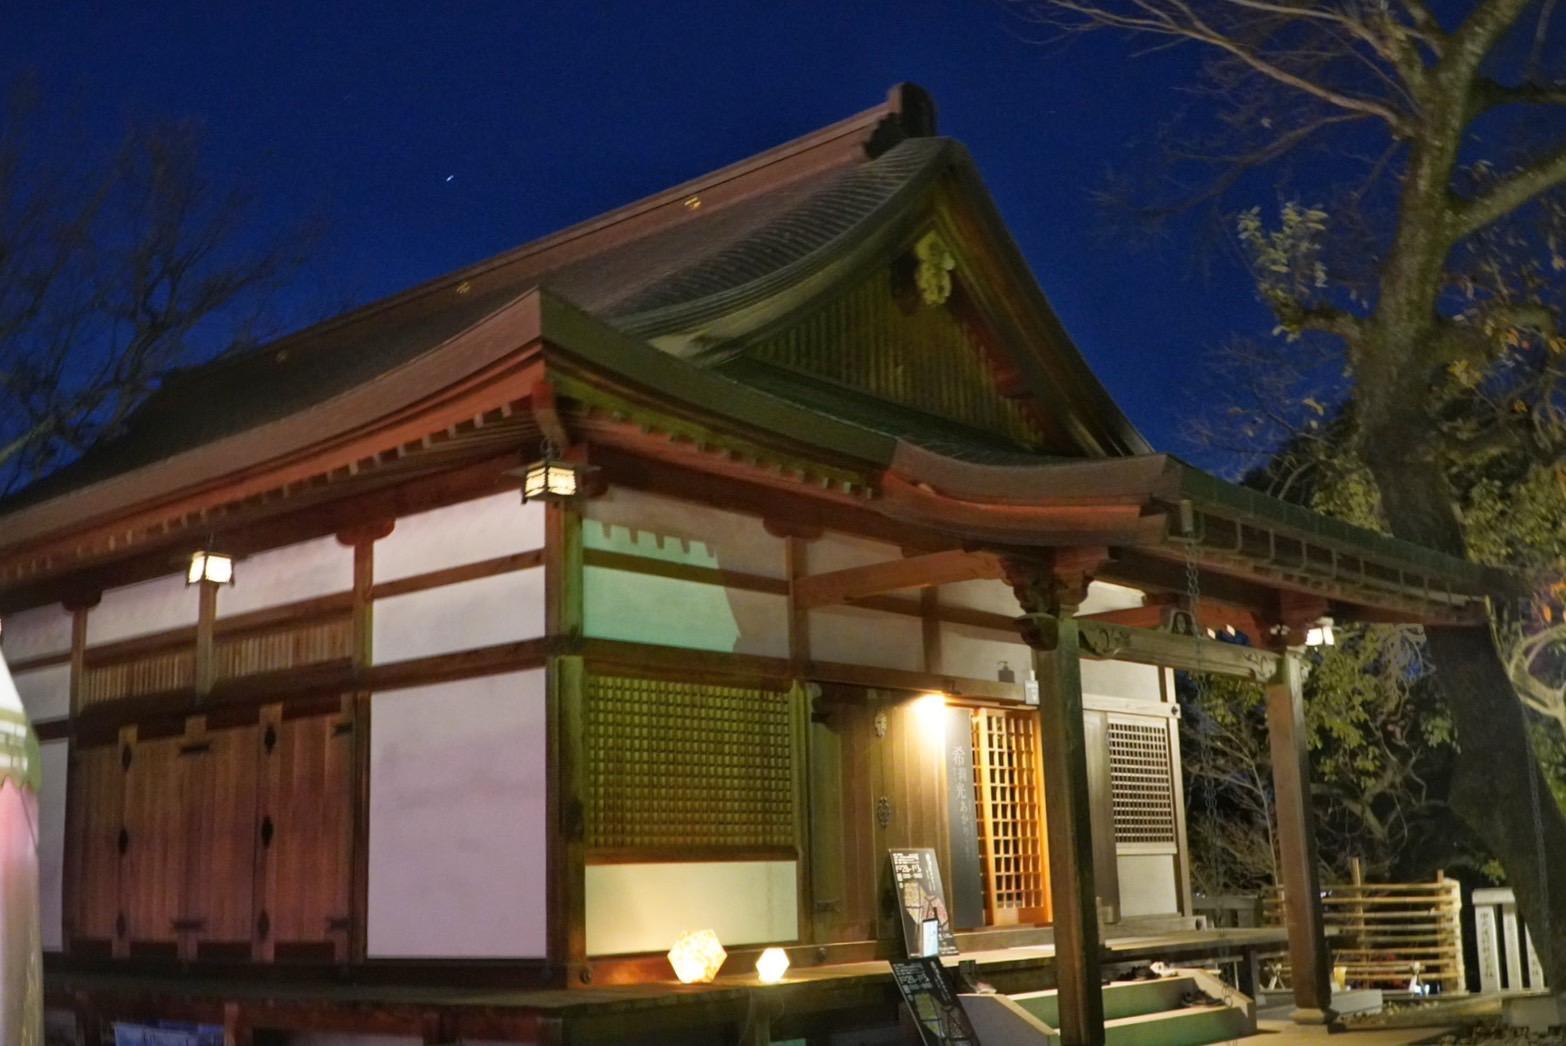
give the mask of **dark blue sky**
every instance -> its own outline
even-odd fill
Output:
[[[1028,41],[1029,28],[992,0],[824,0],[820,2],[683,2],[203,3],[85,3],[12,4],[0,42],[0,79],[36,72],[52,100],[66,101],[88,137],[112,141],[130,118],[193,117],[205,125],[211,169],[255,188],[268,222],[320,216],[325,232],[303,296],[308,311],[379,297],[745,156],[878,103],[893,82],[914,79],[934,93],[942,131],[966,142],[1046,292],[1095,369],[1132,418],[1160,448],[1189,453],[1178,439],[1179,418],[1197,392],[1187,376],[1205,351],[1234,330],[1267,328],[1242,271],[1225,258],[1210,277],[1197,278],[1179,235],[1152,250],[1129,251],[1114,240],[1091,196],[1109,169],[1145,161],[1138,147],[1175,104],[1191,60],[1180,54],[1133,59],[1128,41],[1101,35],[1051,47]]]

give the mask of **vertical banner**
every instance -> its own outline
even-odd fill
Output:
[[[984,910],[975,790],[972,713],[964,708],[953,707],[946,710],[946,761],[947,799],[950,842],[952,904],[951,921],[956,928],[969,929],[984,925]]]

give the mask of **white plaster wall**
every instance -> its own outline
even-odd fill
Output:
[[[542,636],[545,631],[544,569],[540,567],[494,575],[378,600],[374,603],[372,619],[373,659],[377,664],[435,655]]]
[[[68,741],[61,740],[41,743],[42,780],[38,805],[38,842],[40,909],[43,948],[48,951],[60,951],[63,947],[62,909],[63,859],[65,828],[68,763]]]
[[[941,629],[940,668],[942,674],[979,679],[997,680],[999,662],[1006,661],[1018,682],[1027,679],[1032,664],[1031,651],[1016,635],[952,622],[943,622]]]
[[[584,508],[583,547],[625,552],[652,558],[712,567],[775,578],[787,577],[784,540],[767,533],[759,518],[696,503],[623,488],[611,488],[605,495],[588,500]]]
[[[198,617],[198,586],[187,586],[183,573],[173,574],[105,592],[99,604],[88,612],[87,642],[93,645],[185,627],[194,627]]]
[[[368,915],[368,953],[376,957],[543,957],[546,952],[546,743],[544,670],[536,669],[374,695],[371,735]]]
[[[8,661],[13,663],[33,658],[68,652],[71,648],[73,615],[57,604],[6,614],[0,624],[0,647]]]
[[[785,596],[591,566],[584,568],[584,628],[588,637],[773,657],[788,656],[788,604]]]
[[[809,574],[821,573],[895,560],[904,558],[901,548],[895,544],[839,533],[826,533],[820,538],[806,544],[806,559]]]
[[[997,580],[973,580],[940,586],[938,595],[940,604],[1004,615],[1008,618],[1015,618],[1022,612],[1013,591],[1005,582]]]
[[[1116,610],[1137,608],[1144,604],[1144,594],[1138,590],[1101,581],[1095,581],[1090,584],[1085,600],[1078,610],[1079,615],[1093,614]]]
[[[1179,899],[1176,880],[1174,854],[1118,855],[1117,862],[1119,877],[1121,917],[1179,914]]]
[[[271,550],[240,560],[235,566],[235,585],[219,589],[217,606],[219,617],[228,616],[351,590],[353,583],[353,549],[341,545],[333,535]]]
[[[797,940],[796,861],[745,861],[725,862],[592,865],[586,869],[586,943],[589,956],[665,951],[682,932],[711,928],[726,947]]]
[[[922,621],[915,616],[889,613],[848,606],[814,609],[809,614],[811,660],[915,671],[922,671],[924,666]]]
[[[1084,694],[1158,702],[1160,698],[1159,669],[1155,666],[1116,661],[1099,661],[1083,659],[1081,663],[1082,685]]]
[[[30,671],[17,673],[12,677],[29,718],[35,722],[69,716],[71,668],[69,662]]]
[[[519,492],[501,493],[399,518],[391,534],[376,543],[374,553],[374,579],[378,582],[417,575],[449,567],[542,548],[544,544],[544,506],[539,501],[521,505]]]

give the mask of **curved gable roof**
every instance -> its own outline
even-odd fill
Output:
[[[69,465],[0,503],[0,514],[9,514],[112,479],[120,481],[203,446],[309,411],[330,412],[334,400],[391,371],[435,351],[451,351],[462,337],[539,287],[555,292],[624,332],[672,348],[665,335],[743,316],[759,302],[788,296],[922,203],[941,178],[953,175],[1044,325],[1056,336],[1035,351],[1060,356],[1049,365],[1070,373],[1072,390],[1089,390],[1092,410],[1105,413],[1105,429],[1133,434],[1120,451],[1144,449],[1049,311],[960,143],[933,136],[933,117],[922,91],[896,88],[886,104],[722,170],[254,350],[233,353],[171,376],[117,433]]]

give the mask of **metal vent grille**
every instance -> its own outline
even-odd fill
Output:
[[[673,847],[790,847],[795,844],[792,723],[789,692],[626,677],[592,676],[586,681],[584,730],[587,761],[586,842],[590,848],[661,849]]]
[[[1175,793],[1170,752],[1169,728],[1164,720],[1137,721],[1110,717],[1108,732],[1114,830],[1117,843],[1176,844]]]

